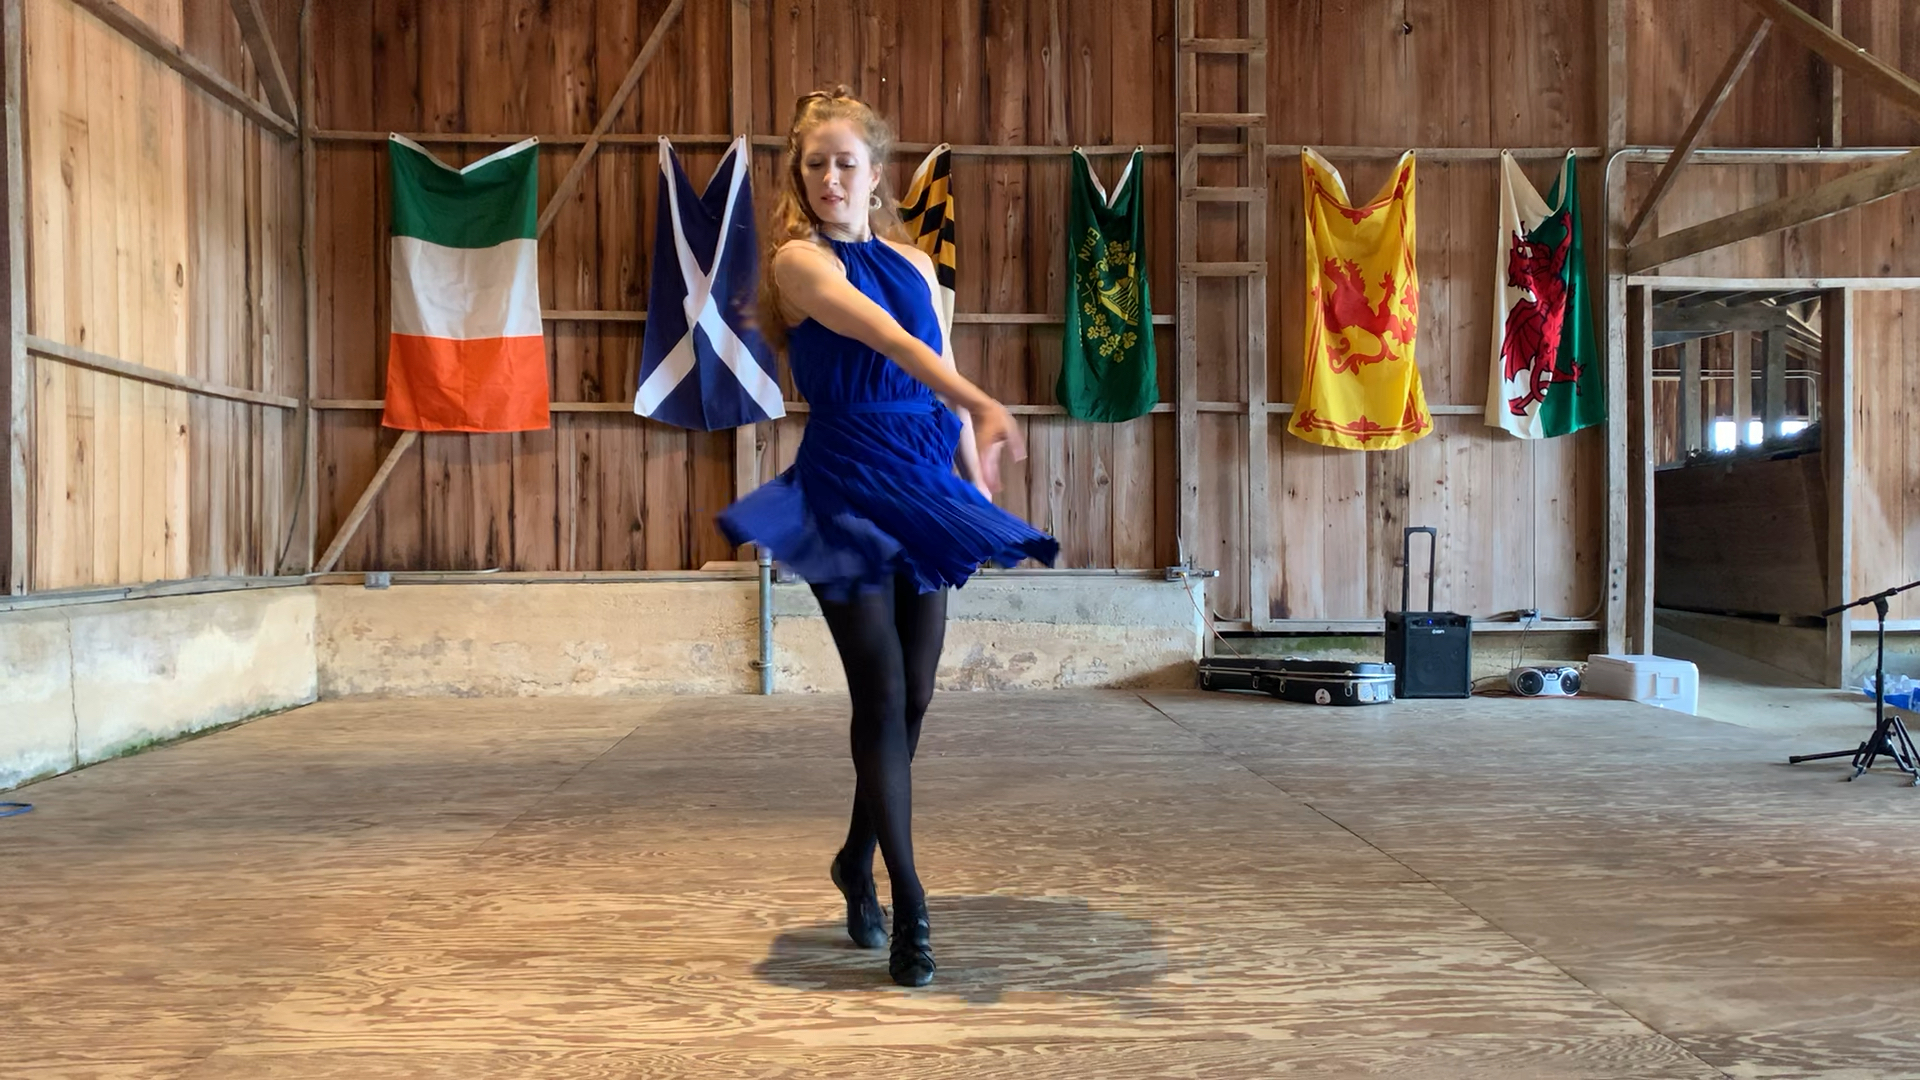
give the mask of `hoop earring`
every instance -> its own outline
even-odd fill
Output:
[[[869,205],[870,211],[878,211],[882,209],[883,205],[882,201],[877,193],[870,194]]]

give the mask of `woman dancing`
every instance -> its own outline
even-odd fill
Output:
[[[848,935],[859,945],[875,949],[888,942],[871,866],[876,841],[887,869],[894,907],[889,972],[899,985],[925,986],[935,973],[927,905],[912,855],[910,766],[932,691],[945,628],[947,592],[988,562],[1011,566],[1028,557],[1052,564],[1057,542],[992,504],[1002,448],[1023,460],[1025,448],[1006,408],[957,373],[934,304],[935,270],[930,257],[904,240],[884,172],[892,134],[873,110],[842,87],[800,97],[791,126],[761,304],[762,330],[788,357],[793,379],[812,410],[793,467],[722,512],[718,523],[733,543],[758,543],[809,583],[834,638],[852,695],[851,746],[857,786],[847,838],[829,870],[846,902]]]

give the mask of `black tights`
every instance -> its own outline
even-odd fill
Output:
[[[856,792],[847,839],[839,858],[856,881],[869,878],[876,841],[887,867],[895,911],[915,911],[925,900],[914,866],[911,830],[911,761],[917,749],[923,718],[930,702],[945,629],[947,590],[918,594],[910,578],[897,577],[879,591],[852,596],[844,603],[829,602],[814,589],[842,660],[852,699],[851,748],[856,774]]]

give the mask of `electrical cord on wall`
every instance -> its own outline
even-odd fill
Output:
[[[1203,609],[1193,591],[1192,575],[1183,573],[1181,577],[1184,589],[1197,613],[1201,618],[1209,633],[1237,657],[1245,658],[1236,647],[1218,631],[1213,617]]]

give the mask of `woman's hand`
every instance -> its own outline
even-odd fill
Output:
[[[1027,455],[1023,437],[1010,412],[996,400],[988,399],[971,407],[973,431],[980,469],[976,480],[990,500],[1002,487],[999,473],[1000,453],[1003,448],[1009,451],[1013,461],[1024,461]]]

